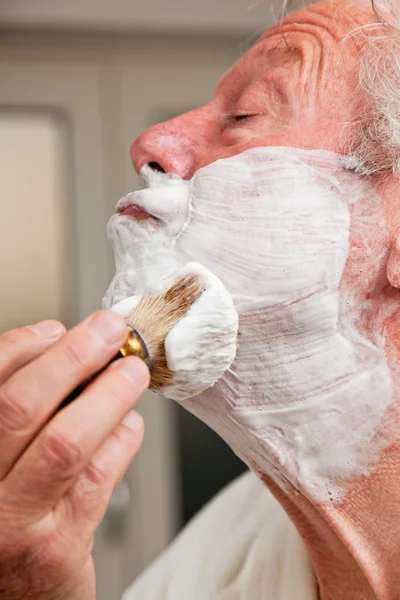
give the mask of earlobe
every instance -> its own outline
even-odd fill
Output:
[[[400,290],[400,230],[398,230],[392,240],[389,256],[387,267],[387,277],[391,285],[396,288]]]

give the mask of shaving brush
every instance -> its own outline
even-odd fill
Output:
[[[151,377],[150,389],[173,399],[181,400],[198,394],[214,384],[230,366],[236,354],[236,341],[238,326],[238,317],[231,297],[219,279],[208,270],[197,263],[189,263],[184,267],[174,272],[161,281],[148,288],[143,294],[127,298],[111,309],[124,317],[130,329],[126,342],[112,361],[128,356],[136,356],[143,360],[149,368]],[[83,390],[98,374],[80,386],[66,398],[61,407],[69,403],[79,395]]]

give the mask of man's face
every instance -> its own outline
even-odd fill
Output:
[[[133,144],[131,154],[136,170],[141,173],[148,187],[121,200],[118,213],[109,223],[116,256],[117,273],[106,298],[106,306],[144,290],[149,284],[189,261],[198,261],[218,275],[233,297],[240,318],[239,343],[236,362],[211,393],[186,405],[213,427],[254,467],[275,476],[283,467],[296,485],[303,476],[312,493],[319,493],[323,500],[341,495],[339,481],[359,474],[375,461],[378,448],[362,461],[361,450],[373,437],[392,397],[390,379],[377,328],[394,308],[380,296],[378,309],[368,295],[380,293],[382,260],[387,250],[387,230],[382,202],[373,185],[346,171],[341,161],[363,104],[358,88],[358,46],[347,33],[372,17],[358,5],[324,2],[296,13],[265,35],[223,79],[209,105],[148,130]],[[357,414],[368,417],[358,421],[358,435],[352,435]],[[268,457],[267,464],[256,464],[262,454]],[[248,443],[237,449],[237,440],[246,438]],[[321,481],[332,483],[329,492]],[[385,401],[375,402],[379,393]]]
[[[237,156],[253,148],[280,146],[311,150],[321,149],[345,155],[352,130],[351,123],[358,121],[362,104],[358,89],[359,48],[352,38],[342,41],[352,29],[363,23],[363,14],[358,5],[333,3],[329,0],[296,12],[264,35],[221,81],[212,100],[205,106],[164,123],[154,126],[139,137],[132,146],[131,155],[135,170],[143,175],[145,186],[163,185],[171,174],[188,182],[202,168],[220,159]],[[128,206],[132,199],[119,205],[119,211],[124,217],[113,221],[122,225],[124,241],[137,247],[133,270],[141,269],[144,277],[141,287],[151,282],[152,274],[145,278],[148,263],[140,258],[156,251],[160,261],[169,237],[178,235],[187,218],[188,187],[177,182],[173,189],[163,190],[164,198],[159,201],[161,190],[143,191],[135,195],[134,203],[142,203],[149,214],[166,220],[173,229],[169,234],[145,213]],[[235,204],[237,198],[225,198],[233,192],[227,188],[219,200],[212,198],[210,188],[208,214],[227,211],[239,220],[250,206],[249,201]],[[251,290],[260,274],[250,252],[247,256],[247,273]],[[215,250],[214,263],[219,262],[230,248]],[[113,297],[114,302],[122,298],[123,289]],[[236,245],[232,251],[244,251]],[[202,244],[208,233],[203,232]],[[233,232],[232,223],[228,227]]]

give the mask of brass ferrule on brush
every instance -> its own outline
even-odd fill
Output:
[[[129,356],[136,356],[145,362],[148,367],[150,364],[150,357],[146,346],[140,334],[135,329],[130,329],[128,337],[124,345],[120,349],[117,355],[113,357],[109,363],[100,371],[95,375],[91,377],[79,386],[69,394],[59,407],[58,410],[65,407],[78,397],[91,382],[113,362],[119,359]]]
[[[149,354],[146,346],[142,338],[139,333],[135,329],[131,329],[129,333],[128,337],[124,345],[120,349],[119,354],[116,358],[131,356],[135,356],[141,359],[149,366]]]

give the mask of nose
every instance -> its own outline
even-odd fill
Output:
[[[153,169],[167,173],[176,174],[185,179],[190,179],[198,168],[199,157],[204,151],[206,145],[210,138],[210,131],[212,123],[205,107],[190,112],[168,121],[153,126],[138,137],[131,146],[130,154],[133,165],[138,174],[144,165],[149,164]]]

